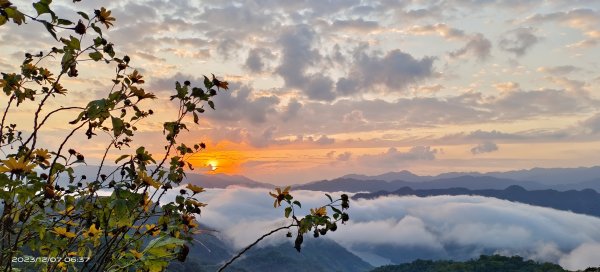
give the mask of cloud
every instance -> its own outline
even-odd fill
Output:
[[[515,82],[503,82],[501,83],[497,83],[493,85],[497,90],[503,93],[514,91],[520,89],[520,84]]]
[[[456,40],[461,41],[465,41],[466,43],[463,47],[449,53],[449,56],[454,58],[467,57],[473,57],[479,60],[486,60],[491,54],[492,43],[481,33],[467,34],[462,30],[448,26],[447,24],[442,23],[420,26],[413,26],[404,32],[415,35],[438,35],[450,41]]]
[[[270,51],[264,48],[254,48],[249,51],[244,67],[254,73],[260,73],[267,70],[267,63],[265,63],[265,59],[271,59],[275,57]]]
[[[437,149],[433,149],[429,146],[416,146],[411,148],[406,152],[402,152],[391,146],[386,152],[378,154],[372,155],[363,155],[357,158],[359,163],[364,165],[368,165],[378,167],[383,167],[396,166],[404,162],[411,161],[426,160],[434,160],[436,155],[439,151]]]
[[[585,128],[589,130],[592,134],[596,134],[600,133],[600,113],[598,113],[594,115],[583,121],[582,124]]]
[[[491,52],[492,44],[490,40],[486,38],[482,33],[478,33],[470,36],[468,41],[465,46],[455,51],[449,53],[450,56],[454,58],[467,57],[473,57],[479,60],[479,61],[483,61],[487,59],[491,56]]]
[[[445,38],[453,40],[459,40],[467,36],[464,31],[454,28],[442,23],[433,25],[414,26],[407,30],[407,34],[408,33],[415,35],[428,35],[437,34]]]
[[[390,92],[400,92],[410,85],[435,76],[433,65],[434,57],[425,57],[421,59],[416,59],[411,55],[398,50],[392,50],[383,56],[376,54],[369,54],[362,52],[356,54],[353,64],[348,75],[339,79],[336,85],[337,92],[346,95],[352,95],[357,93],[361,90],[377,87],[384,87]]]
[[[598,259],[597,254],[600,250],[600,243],[585,243],[578,247],[574,250],[565,256],[560,259],[559,263],[563,268],[571,270],[577,270],[589,267],[600,267],[600,259]]]
[[[366,21],[363,19],[356,19],[354,20],[334,20],[331,26],[334,30],[348,31],[362,33],[368,33],[377,30],[379,27],[379,23],[376,21]]]
[[[352,155],[352,153],[348,152],[343,152],[345,153],[338,154],[336,158],[337,161],[349,161]]]
[[[402,197],[393,196],[369,200],[361,199],[350,203],[350,221],[321,239],[331,238],[346,248],[377,265],[376,259],[387,259],[393,262],[412,261],[421,251],[421,259],[468,259],[484,254],[520,255],[527,259],[559,263],[571,269],[584,269],[589,266],[599,266],[594,254],[600,247],[599,218],[491,198],[475,196],[441,196],[422,198],[410,196]],[[203,209],[200,222],[218,230],[219,235],[237,248],[244,247],[269,230],[286,224],[282,219],[283,209],[272,209],[273,200],[265,189],[231,188],[225,189],[210,189],[198,197],[209,205]],[[303,207],[297,213],[306,213],[309,208],[319,207],[328,201],[322,192],[296,191],[292,190],[293,196],[301,202]],[[259,246],[290,241],[281,233],[261,242]],[[175,198],[175,193],[167,197]],[[334,197],[341,193],[332,193]]]
[[[493,152],[498,150],[498,146],[494,142],[488,141],[485,142],[480,144],[479,144],[471,149],[471,153],[475,155],[484,153],[488,153]]]
[[[597,31],[597,30],[600,25],[600,15],[598,11],[590,8],[577,8],[567,11],[553,12],[545,14],[538,14],[528,17],[525,22],[530,23],[534,23],[555,22],[576,29],[580,30],[585,37],[583,40],[567,46],[573,48],[587,48],[596,46],[600,41],[600,36]]]
[[[547,67],[543,66],[538,68],[537,71],[557,76],[563,76],[567,74],[581,70],[581,68],[571,65],[563,65],[559,66],[555,66]]]
[[[535,30],[532,28],[517,28],[504,33],[500,38],[499,45],[500,49],[513,54],[518,57],[522,56],[533,46],[540,41],[540,38],[534,34]]]

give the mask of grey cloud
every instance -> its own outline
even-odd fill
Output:
[[[349,31],[359,32],[363,32],[367,33],[375,30],[379,28],[379,23],[376,21],[366,21],[363,19],[357,19],[353,20],[334,20],[331,26],[334,30]]]
[[[307,96],[310,99],[324,101],[331,101],[335,99],[336,95],[334,92],[334,84],[333,80],[328,77],[321,75],[314,75],[306,79],[307,81],[303,88],[304,92]]]
[[[470,149],[471,153],[475,155],[484,153],[488,153],[493,152],[498,150],[498,146],[494,142],[488,141],[485,142],[480,144]]]
[[[467,37],[464,31],[459,29],[450,27],[447,24],[439,23],[433,25],[415,26],[411,27],[408,31],[409,33],[417,35],[429,35],[436,34],[448,39],[461,39]]]
[[[402,163],[410,161],[427,160],[434,160],[438,151],[437,149],[433,149],[429,146],[415,146],[406,152],[402,152],[393,147],[389,148],[386,152],[378,154],[372,155],[363,155],[357,158],[358,162],[364,165],[368,165],[378,167],[384,167],[397,166]]]
[[[489,107],[494,110],[498,118],[502,119],[507,118],[525,118],[537,115],[546,114],[558,115],[566,113],[571,113],[580,111],[590,107],[594,102],[587,97],[574,96],[571,94],[562,90],[557,90],[547,89],[536,91],[517,91],[509,93],[496,99]]]
[[[546,73],[557,76],[560,76],[579,71],[581,70],[581,68],[571,65],[560,65],[562,66],[542,67],[538,67],[537,71]]]
[[[467,56],[472,56],[476,58],[481,61],[486,60],[491,54],[492,43],[481,33],[477,33],[469,36],[469,40],[465,46],[455,51],[449,53],[450,57],[457,58]]]
[[[433,67],[434,57],[425,57],[419,60],[410,55],[399,50],[393,50],[382,56],[375,54],[369,55],[363,52],[357,53],[352,67],[348,76],[338,80],[337,85],[338,92],[345,94],[353,94],[364,88],[378,86],[383,86],[387,88],[392,92],[400,92],[410,85],[432,77],[436,75]]]
[[[327,137],[326,135],[322,135],[316,140],[314,140],[315,143],[319,145],[329,145],[334,143],[335,141],[335,139]]]
[[[318,51],[312,48],[316,35],[315,31],[306,25],[297,25],[286,30],[278,40],[282,46],[282,58],[281,63],[275,70],[284,80],[287,87],[299,89],[310,99],[325,101],[331,101],[336,98],[333,87],[334,81],[328,77],[321,74],[307,74],[307,69],[321,61],[322,57]]]
[[[600,133],[600,113],[596,113],[595,115],[587,119],[582,122],[582,125],[590,131],[591,133],[596,134]]]
[[[276,113],[275,107],[281,102],[276,95],[251,97],[252,89],[245,85],[240,85],[236,83],[231,83],[229,91],[222,91],[216,96],[212,98],[215,104],[217,109],[227,109],[225,110],[208,110],[203,114],[207,118],[222,122],[229,122],[235,124],[241,121],[247,121],[251,124],[255,125],[265,123],[272,114]],[[203,79],[179,73],[169,78],[161,78],[153,79],[149,84],[149,88],[156,92],[167,92],[170,94],[174,89],[176,81],[183,82],[187,80],[191,81],[192,86],[202,85]]]
[[[496,130],[489,131],[479,130],[475,130],[477,131],[470,132],[466,137],[470,139],[480,139],[484,140],[486,139],[490,140],[503,139],[519,139],[523,137],[515,134],[507,133],[506,133]]]
[[[249,51],[245,64],[245,68],[249,70],[254,73],[261,73],[267,69],[267,63],[265,63],[265,59],[271,59],[275,57],[273,53],[267,49],[263,48],[254,48]]]
[[[438,35],[449,40],[457,40],[466,41],[466,44],[461,48],[449,53],[449,56],[456,58],[469,56],[474,57],[480,60],[484,60],[490,57],[492,45],[490,41],[481,33],[467,34],[462,30],[448,26],[447,24],[439,23],[434,25],[414,26],[405,31],[408,33],[416,35]]]
[[[303,104],[298,101],[297,99],[293,99],[291,100],[290,100],[285,111],[282,116],[282,121],[287,121],[291,119],[296,117],[301,108],[302,108]]]
[[[246,86],[242,86],[238,89],[233,91],[222,92],[213,99],[216,105],[221,108],[227,110],[207,111],[206,117],[218,120],[232,121],[234,122],[246,119],[253,124],[261,124],[266,122],[270,114],[275,113],[275,106],[278,105],[280,100],[275,95],[250,98],[251,89]]]
[[[276,72],[281,76],[282,76],[287,86],[291,87],[300,88],[305,85],[306,78],[305,76],[306,70],[309,66],[318,62],[321,57],[317,50],[312,49],[312,44],[315,38],[315,33],[308,25],[300,25],[298,26],[292,27],[285,31],[280,38],[279,42],[283,48],[282,53],[282,60],[280,66],[276,68]]]
[[[322,135],[315,139],[315,137],[311,136],[297,135],[295,139],[282,139],[277,137],[277,133],[279,132],[279,128],[275,126],[270,126],[262,131],[256,131],[241,130],[241,141],[245,141],[252,146],[259,148],[275,145],[288,145],[292,144],[307,145],[315,145],[319,146],[330,145],[335,143],[335,139],[331,138],[326,135]]]
[[[507,32],[502,35],[498,44],[501,49],[507,52],[515,54],[517,56],[522,56],[533,46],[540,41],[540,38],[534,34],[534,28],[518,28]]]
[[[337,161],[349,161],[352,155],[352,153],[350,152],[343,152],[345,153],[338,154],[336,158]]]
[[[600,25],[600,13],[596,10],[588,8],[578,8],[563,12],[556,12],[544,14],[537,14],[526,19],[526,22],[533,23],[556,22],[580,30],[586,38],[578,42],[568,46],[575,48],[581,47],[582,48],[595,46],[600,42],[600,38],[597,33],[597,30]]]
[[[256,136],[250,135],[248,137],[249,142],[252,146],[257,147],[265,147],[269,146],[272,142],[275,134],[277,130],[277,127],[273,126],[266,128],[262,133],[262,134]]]

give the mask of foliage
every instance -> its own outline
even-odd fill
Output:
[[[203,142],[189,146],[177,141],[178,136],[188,128],[184,121],[190,115],[194,123],[199,124],[199,115],[205,111],[205,106],[215,109],[212,99],[219,91],[228,89],[228,82],[205,76],[201,86],[194,86],[188,81],[175,83],[175,93],[169,99],[178,105],[178,112],[174,119],[163,124],[165,154],[160,156],[152,155],[144,146],[132,147],[138,123],[155,113],[152,109],[145,109],[142,102],[157,98],[154,94],[144,90],[144,76],[133,67],[129,56],[117,57],[116,46],[107,40],[102,32],[114,26],[116,20],[104,6],[92,13],[76,12],[80,18],[76,23],[61,17],[52,9],[52,0],[40,0],[32,4],[37,14],[31,15],[22,12],[8,0],[0,0],[0,26],[12,22],[17,25],[29,22],[39,23],[61,46],[37,53],[27,53],[18,72],[2,73],[0,87],[7,98],[0,125],[0,149],[5,157],[0,162],[0,196],[2,200],[0,260],[0,270],[9,271],[18,265],[11,260],[28,256],[54,259],[50,261],[35,261],[35,269],[51,271],[121,271],[125,270],[162,271],[173,260],[184,261],[189,251],[188,245],[199,230],[197,219],[205,205],[197,198],[205,189],[191,185],[181,190],[175,201],[159,206],[159,202],[165,194],[184,181],[186,168],[192,169],[189,158],[207,147]],[[79,64],[85,61],[115,66],[115,73],[106,96],[81,106],[66,106],[50,109],[49,101],[70,94],[64,78],[79,76]],[[304,234],[314,229],[315,236],[337,229],[336,221],[348,221],[348,215],[343,210],[348,208],[348,196],[335,201],[329,196],[330,204],[313,209],[312,214],[300,219],[294,214],[294,205],[301,206],[300,202],[293,201],[288,188],[276,195],[276,204],[287,203],[284,215],[294,221],[286,228],[297,227],[296,249],[300,250]],[[99,132],[111,138],[107,143],[96,175],[89,177],[75,173],[74,166],[86,163],[86,155],[70,146],[69,140],[80,131],[91,141],[95,141]],[[73,120],[64,125],[68,131],[55,151],[40,146],[48,121],[58,113],[73,111]],[[18,119],[10,114],[23,105],[33,106],[32,129],[21,128]],[[102,168],[114,150],[129,149],[136,151],[132,154],[122,156],[115,160],[116,170],[104,173]],[[333,211],[333,217],[327,216],[327,207]],[[110,192],[108,196],[99,195],[102,190]]]
[[[549,263],[538,263],[531,260],[524,261],[522,257],[517,256],[509,257],[497,255],[489,256],[482,255],[478,260],[470,260],[465,262],[445,261],[434,261],[418,260],[411,263],[398,265],[389,265],[376,268],[371,272],[454,272],[458,271],[463,272],[504,272],[509,271],[532,272],[562,272],[566,271],[558,265]]]

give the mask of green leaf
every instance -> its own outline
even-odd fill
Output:
[[[330,202],[334,202],[333,201],[332,197],[328,194],[325,194],[326,196],[330,201]]]
[[[80,11],[76,13],[78,13],[78,14],[84,18],[84,19],[89,20],[89,16],[85,13]]]
[[[57,23],[60,25],[70,25],[74,24],[73,22],[65,19],[58,19]]]
[[[125,128],[123,120],[119,118],[111,116],[112,123],[113,127],[113,133],[115,137],[119,136],[123,131]]]
[[[80,40],[72,36],[70,36],[70,40],[68,42],[67,46],[72,49],[75,50],[80,50]]]
[[[209,77],[204,76],[204,84],[207,90],[211,88],[213,85],[212,81],[207,78]]]
[[[285,210],[285,217],[288,218],[292,211],[292,208],[290,207],[286,207]]]
[[[185,242],[184,240],[172,237],[166,236],[161,236],[161,237],[154,239],[148,243],[148,244],[144,250],[145,251],[147,251],[153,248],[159,248],[164,247],[171,248],[175,246],[179,246],[184,244]]]
[[[199,122],[199,118],[196,112],[193,112],[194,123],[198,124]]]
[[[330,206],[332,210],[336,213],[342,213],[342,211],[332,206]]]
[[[7,21],[8,20],[5,16],[1,15],[0,16],[0,26],[4,25]]]
[[[101,36],[102,36],[102,32],[101,29],[94,24],[91,25],[91,26],[94,31],[96,32]]]
[[[16,25],[20,25],[25,21],[25,17],[23,13],[19,11],[15,8],[5,8],[4,11],[6,14],[8,18],[12,18],[14,23],[18,24]]]
[[[37,12],[38,16],[46,13],[50,13],[51,11],[49,5],[45,3],[42,3],[42,1],[35,3],[33,3],[33,6]]]
[[[123,155],[121,156],[115,160],[115,163],[118,163],[122,160],[130,156],[128,155]]]
[[[58,41],[57,34],[56,36],[56,31],[54,30],[54,26],[50,23],[46,21],[42,20],[39,22],[42,22],[47,30],[51,35],[54,39]]]
[[[293,204],[297,205],[300,209],[301,207],[301,203],[300,202],[296,200],[297,201],[293,201]]]
[[[102,59],[103,58],[103,54],[97,51],[95,52],[89,53],[89,57],[95,61],[98,61]]]
[[[208,101],[208,105],[214,110],[215,109],[214,102],[212,101]]]

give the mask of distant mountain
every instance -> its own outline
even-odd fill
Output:
[[[370,272],[445,272],[450,271],[473,272],[504,272],[508,271],[531,272],[569,272],[558,265],[550,263],[540,263],[530,260],[525,260],[520,256],[507,257],[498,255],[486,256],[481,255],[479,259],[475,260],[469,260],[464,262],[450,261],[439,261],[417,260],[410,263],[395,265],[388,265],[375,268]]]
[[[361,180],[378,180],[389,181],[400,180],[412,182],[418,182],[435,180],[440,179],[447,179],[465,176],[486,176],[504,179],[508,179],[520,181],[534,181],[541,184],[553,186],[558,185],[582,183],[600,179],[600,166],[592,167],[566,168],[536,168],[503,172],[488,172],[484,173],[474,172],[452,172],[444,173],[434,176],[420,176],[405,170],[398,172],[391,172],[379,175],[372,176],[351,174],[343,176],[342,178],[349,178]]]
[[[580,191],[571,190],[563,192],[552,190],[540,190],[528,191],[522,187],[513,185],[503,190],[471,190],[463,188],[416,190],[408,187],[404,187],[393,192],[360,193],[353,196],[354,199],[371,199],[383,196],[395,195],[398,196],[405,196],[412,195],[422,197],[446,195],[456,196],[457,195],[473,195],[490,197],[533,205],[568,211],[600,217],[600,194],[592,189],[587,189]]]
[[[294,272],[313,271],[317,272],[338,271],[358,272],[369,271],[373,267],[332,240],[324,238],[315,239],[307,237],[301,252],[297,252],[293,247],[292,241],[286,241],[278,245],[252,248],[240,259],[236,260],[227,270],[233,272],[258,272],[267,271],[280,272],[287,271]],[[232,257],[235,251],[216,237],[208,235],[200,235],[195,239],[203,244],[197,244],[191,249],[186,262],[174,262],[169,265],[168,271],[180,272],[216,271],[222,263]]]
[[[275,186],[271,184],[258,182],[243,176],[237,175],[232,176],[224,174],[219,174],[207,175],[192,173],[188,173],[186,178],[183,183],[189,183],[207,188],[225,188],[234,185],[252,188],[274,188]]]
[[[349,178],[341,178],[330,180],[324,180],[296,186],[296,189],[325,191],[330,192],[340,191],[353,192],[363,192],[394,191],[404,187],[409,187],[415,189],[441,189],[461,187],[474,190],[487,189],[503,189],[512,185],[519,185],[531,190],[536,189],[546,189],[547,187],[535,182],[526,182],[483,176],[463,176],[459,177],[417,182],[409,182],[401,180],[388,181],[382,180],[361,180]]]
[[[254,188],[272,188],[276,186],[271,184],[258,182],[243,176],[239,175],[213,174],[208,175],[189,172],[182,183],[189,183],[207,188],[225,188],[232,185]],[[87,181],[92,181],[97,176],[98,166],[89,165],[81,165],[74,167],[75,175],[78,175],[77,181],[83,175],[85,175]],[[101,173],[108,175],[118,168],[115,166],[103,166]],[[66,183],[66,179],[60,183]]]
[[[560,190],[575,190],[592,189],[596,191],[600,192],[600,178],[599,178],[591,180],[577,183],[569,184],[564,184],[553,186],[555,189]]]
[[[312,271],[317,272],[341,271],[354,272],[368,271],[373,268],[372,266],[333,241],[325,238],[320,238],[316,239],[307,237],[305,245],[300,253],[295,250],[291,242],[281,244],[277,246],[273,246],[255,249],[249,252],[247,256],[236,264],[235,266],[249,272],[251,271],[296,272]]]
[[[435,178],[431,176],[420,176],[412,173],[412,172],[405,170],[398,172],[390,172],[379,175],[371,176],[365,175],[351,174],[340,177],[344,178],[360,180],[377,180],[390,181],[401,180],[409,182],[417,182],[433,180]]]

